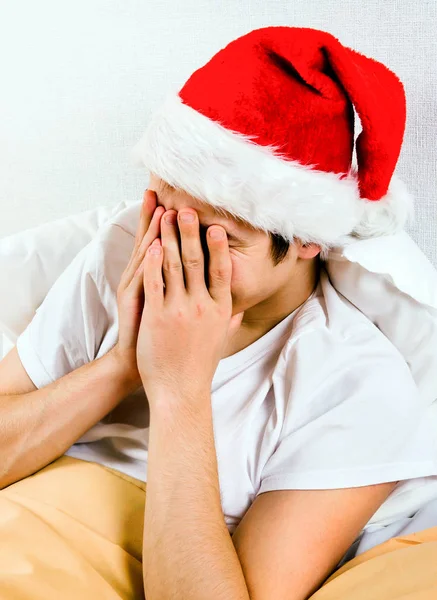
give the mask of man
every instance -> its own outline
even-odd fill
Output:
[[[15,502],[20,493],[37,498],[27,485],[28,476],[60,456],[59,468],[50,466],[35,475],[35,480],[70,485],[67,499],[61,494],[53,505],[81,523],[81,552],[94,543],[93,528],[99,531],[98,562],[87,555],[87,563],[100,570],[96,586],[108,584],[132,598],[138,591],[138,568],[128,572],[120,558],[108,569],[115,542],[130,558],[141,558],[146,598],[308,598],[364,534],[369,546],[382,540],[386,524],[394,525],[418,510],[424,486],[435,491],[437,473],[430,426],[406,362],[380,331],[332,287],[320,259],[332,245],[346,242],[349,235],[381,235],[403,226],[408,210],[408,194],[392,176],[402,140],[405,120],[403,86],[385,66],[344,47],[331,34],[303,28],[267,27],[238,38],[193,74],[176,97],[170,96],[152,120],[136,151],[151,175],[143,206],[134,205],[117,215],[73,261],[52,288],[34,318],[0,366],[2,442],[7,461],[3,474],[3,502]],[[357,150],[359,174],[350,172],[353,131],[351,98],[365,125]],[[57,553],[55,568],[71,576],[66,560],[75,545],[69,526],[46,514],[70,542]],[[100,519],[110,496],[119,510],[117,535]],[[80,493],[89,511],[79,519],[69,504]],[[119,496],[133,494],[131,485],[139,490],[134,508]],[[143,539],[139,541],[139,527],[147,481]],[[92,570],[76,565],[84,580],[95,583]],[[208,235],[213,229],[226,234],[220,240]]]

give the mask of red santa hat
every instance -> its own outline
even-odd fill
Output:
[[[311,28],[271,26],[254,30],[232,41],[192,74],[180,90],[169,94],[150,120],[144,134],[131,152],[136,165],[144,166],[171,185],[185,191],[199,200],[242,220],[256,228],[281,235],[291,243],[295,237],[306,243],[316,243],[325,251],[330,247],[345,244],[353,237],[371,237],[394,233],[403,227],[413,208],[412,199],[403,182],[393,175],[400,152],[405,128],[406,108],[404,88],[398,77],[383,64],[342,45],[332,34]],[[357,168],[352,165],[354,145],[354,108],[360,118],[362,130],[356,141]]]

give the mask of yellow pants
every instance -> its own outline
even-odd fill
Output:
[[[146,484],[100,465],[64,456],[33,475],[0,491],[0,600],[139,600],[144,599],[141,558]],[[311,600],[433,600],[437,597],[437,526],[418,533],[392,539],[356,557],[334,573],[316,593],[311,596]]]
[[[144,598],[141,560],[146,484],[130,477],[97,464],[63,456],[35,474],[7,487],[0,491],[0,600],[92,600],[139,599]]]

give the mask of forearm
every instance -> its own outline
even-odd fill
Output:
[[[147,600],[203,600],[208,597],[217,600],[250,600],[240,562],[225,522],[221,506],[216,454],[213,433],[212,413],[210,397],[204,399],[190,415],[187,410],[171,407],[170,399],[164,397],[160,406],[151,402],[151,418],[149,438],[146,505],[144,526],[143,561],[145,592]]]
[[[117,361],[117,357],[110,351],[102,357],[84,365],[42,388],[26,394],[0,396],[0,453],[2,457],[0,469],[0,489],[42,468],[63,454],[86,432],[114,408],[121,400],[141,386],[141,381],[136,381],[131,378],[122,364]]]

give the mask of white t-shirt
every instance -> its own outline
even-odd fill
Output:
[[[376,327],[332,286],[326,273],[322,270],[320,284],[305,303],[250,346],[220,361],[212,381],[211,398],[223,513],[228,529],[232,533],[258,493],[272,490],[346,488],[399,480],[397,487],[364,527],[368,548],[372,545],[371,532],[379,531],[378,543],[384,538],[383,529],[413,515],[431,499],[437,497],[437,419],[435,411],[422,401],[407,365],[400,353]],[[118,339],[117,287],[132,252],[141,206],[140,202],[131,205],[116,215],[74,259],[53,285],[28,326],[17,339],[17,350],[24,367],[37,388],[41,388],[79,367],[106,354]],[[147,482],[149,412],[144,390],[140,387],[69,449],[66,455],[103,464]]]

